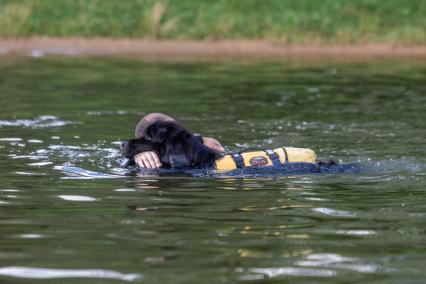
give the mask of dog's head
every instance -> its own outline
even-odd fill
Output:
[[[185,128],[174,122],[159,121],[152,124],[146,129],[144,137],[126,141],[122,143],[122,147],[123,155],[130,160],[127,165],[135,164],[133,158],[136,154],[143,152],[150,151],[155,151],[164,167],[173,168],[206,167],[208,163],[215,159],[217,153],[204,146]]]
[[[169,122],[155,122],[147,128],[143,137],[129,140],[122,142],[121,147],[123,155],[127,158],[132,158],[137,154],[143,152],[150,151],[154,151],[158,149],[164,143],[167,138],[170,138],[172,133],[177,132],[181,132],[179,125]]]
[[[153,150],[153,144],[149,141],[146,139],[142,137],[142,138],[133,139],[125,141],[124,140],[121,144],[122,155],[127,158],[130,159],[134,157],[137,154],[142,152],[151,151]]]

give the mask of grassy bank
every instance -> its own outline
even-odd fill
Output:
[[[149,38],[197,40],[212,39],[261,39],[278,40],[290,43],[363,43],[370,42],[387,43],[426,44],[426,1],[410,0],[294,0],[160,0],[4,0],[0,0],[0,37],[26,37],[30,36],[77,37]]]

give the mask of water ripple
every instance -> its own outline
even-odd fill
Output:
[[[64,278],[92,278],[109,279],[113,279],[127,281],[134,281],[142,278],[142,275],[138,274],[125,274],[118,272],[110,270],[94,269],[64,269],[42,268],[25,267],[15,266],[8,266],[0,268],[0,275],[19,278],[43,279]]]
[[[30,239],[34,239],[43,238],[44,236],[40,234],[32,233],[25,233],[27,234],[22,234],[16,235],[17,238]]]
[[[357,258],[347,257],[332,253],[319,253],[317,254],[312,254],[307,256],[305,260],[297,261],[296,264],[301,266],[316,267],[321,267],[337,269],[345,269],[363,273],[374,273],[380,270],[380,265],[371,262],[367,263],[363,263]]]
[[[58,197],[64,200],[69,201],[96,201],[96,198],[88,196],[76,195],[58,195]]]
[[[344,217],[356,217],[356,213],[348,211],[331,209],[332,208],[313,208],[312,211],[313,211],[327,215],[331,216]]]
[[[47,161],[43,161],[45,162],[40,162],[30,163],[27,165],[32,166],[44,166],[53,164],[53,162]]]
[[[43,141],[38,139],[28,139],[27,142],[32,143],[38,144],[43,143]]]
[[[18,142],[22,141],[22,138],[12,137],[2,137],[1,139],[0,137],[0,141],[7,142]]]
[[[18,126],[34,128],[42,128],[55,127],[59,127],[71,124],[76,124],[77,122],[66,121],[62,120],[55,116],[49,115],[42,115],[38,117],[33,119],[26,119],[4,120],[0,120],[0,127],[9,126]]]
[[[375,235],[376,233],[375,231],[371,230],[339,230],[335,233],[339,234],[348,235],[356,236],[360,236]]]
[[[327,277],[333,276],[337,274],[336,271],[327,269],[311,269],[292,267],[281,267],[279,268],[253,268],[249,269],[250,272],[258,274],[262,274],[269,278],[272,278],[284,275],[298,276]]]

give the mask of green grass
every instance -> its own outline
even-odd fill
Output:
[[[277,40],[292,43],[360,43],[373,42],[426,44],[426,0],[216,0],[48,0],[0,0],[0,37],[50,36],[59,37],[81,36],[85,37],[142,38],[187,39],[201,40],[210,39],[260,39]]]

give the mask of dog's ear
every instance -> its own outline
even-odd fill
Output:
[[[151,126],[147,128],[145,135],[145,139],[154,143],[158,143],[159,144],[163,143],[167,136],[167,131],[168,131],[167,127],[163,126],[158,126],[158,124],[156,125],[151,125]]]

